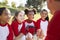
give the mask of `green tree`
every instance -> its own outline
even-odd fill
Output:
[[[16,6],[15,2],[12,2],[11,4],[12,8],[16,8]]]
[[[0,7],[10,7],[6,4],[8,4],[8,0],[4,0],[3,2],[0,2]]]
[[[42,3],[43,3],[47,0],[27,0],[27,2],[26,7],[31,8],[32,5],[34,9],[35,7],[38,11],[39,8],[41,10],[43,6]]]
[[[20,4],[17,8],[19,9],[17,10],[24,10],[26,8],[22,5],[24,4]]]

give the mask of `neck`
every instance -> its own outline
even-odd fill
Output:
[[[6,23],[7,22],[1,21],[0,20],[0,24],[5,25]]]
[[[31,21],[31,19],[27,19],[30,21]]]
[[[42,20],[45,20],[43,17]]]
[[[21,24],[22,22],[21,21],[17,22]]]
[[[22,23],[22,22],[17,20],[19,22],[17,23]]]
[[[27,22],[30,23],[33,21],[29,19],[28,20],[27,18]]]

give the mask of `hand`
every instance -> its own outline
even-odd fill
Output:
[[[26,39],[29,40],[33,40],[33,35],[30,33],[29,32],[26,36]]]

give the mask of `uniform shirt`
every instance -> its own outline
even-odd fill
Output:
[[[35,21],[31,20],[30,22],[27,18],[27,21],[26,19],[24,23],[25,23],[26,32],[28,33],[29,31],[33,36],[35,33],[35,25],[36,25]]]
[[[36,25],[36,29],[41,29],[43,33],[44,37],[45,38],[47,34],[48,22],[47,20],[42,20],[41,17],[38,21],[37,19]]]
[[[21,33],[25,34],[25,30],[24,23],[18,23],[18,21],[16,20],[14,20],[11,25],[14,33],[15,35],[16,36],[17,36]]]
[[[60,40],[60,10],[55,12],[53,17],[49,23],[48,27],[47,36],[45,40]]]
[[[0,24],[0,40],[13,40],[13,34],[11,26],[9,24],[5,24],[5,25]]]

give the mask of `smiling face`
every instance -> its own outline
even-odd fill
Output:
[[[19,23],[23,22],[25,14],[24,12],[19,12],[17,16],[16,15],[16,19],[19,21],[17,22],[21,22]]]
[[[11,16],[11,14],[9,10],[8,9],[4,9],[6,10],[3,10],[2,15],[0,15],[0,20],[7,23],[9,20]]]
[[[42,19],[45,20],[45,19],[48,15],[48,12],[44,11],[40,13]]]
[[[30,12],[28,12],[27,16],[29,20],[35,19],[34,18],[34,12],[32,11]]]

